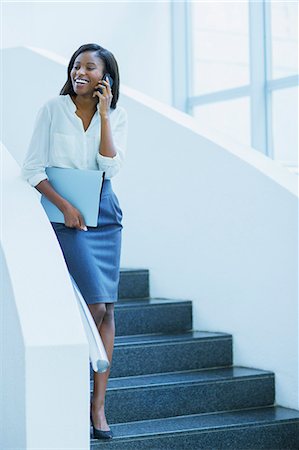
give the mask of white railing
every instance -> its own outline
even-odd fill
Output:
[[[90,430],[89,417],[89,360],[88,347],[71,281],[55,234],[39,201],[38,192],[20,177],[20,167],[3,145],[1,151],[1,244],[0,248],[1,260],[1,351],[0,355],[1,365],[0,382],[1,400],[0,404],[1,414],[0,449],[81,449],[89,449]]]

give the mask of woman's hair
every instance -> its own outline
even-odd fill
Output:
[[[74,92],[71,80],[71,71],[73,67],[75,61],[79,54],[89,51],[93,52],[103,61],[104,65],[104,73],[109,73],[113,80],[113,84],[111,89],[113,97],[111,104],[111,108],[115,109],[119,96],[119,74],[118,65],[116,60],[113,54],[108,50],[96,44],[92,43],[90,44],[86,44],[79,47],[72,56],[68,65],[67,73],[68,77],[66,82],[60,92],[60,95],[68,95],[76,96],[76,93]]]

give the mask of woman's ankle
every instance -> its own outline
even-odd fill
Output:
[[[99,411],[104,410],[105,406],[105,403],[102,401],[93,400],[92,402],[91,400],[91,408],[94,410]]]

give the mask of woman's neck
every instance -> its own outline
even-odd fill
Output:
[[[77,95],[78,96],[71,96],[72,99],[76,106],[78,110],[85,111],[93,111],[97,109],[98,99],[94,97],[95,98],[90,97],[86,97]]]

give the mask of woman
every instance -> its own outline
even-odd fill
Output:
[[[96,44],[87,44],[80,47],[71,57],[68,67],[68,78],[59,95],[49,101],[40,109],[22,171],[28,182],[44,195],[64,213],[64,224],[52,223],[64,255],[69,271],[75,280],[90,310],[102,338],[110,364],[112,360],[115,333],[114,312],[114,304],[117,300],[121,244],[122,220],[122,213],[116,196],[112,189],[110,180],[119,170],[123,163],[126,144],[127,128],[127,115],[124,108],[117,106],[119,94],[119,75],[117,62],[111,52]],[[101,170],[105,172],[100,201],[100,208],[97,227],[87,228],[79,210],[56,192],[51,185],[45,171],[48,166],[69,168]],[[109,370],[104,373],[94,373],[94,389],[91,405],[91,419],[95,438],[102,439],[112,438],[112,433],[107,423],[104,410],[106,386],[109,375]],[[108,73],[111,78],[107,77],[102,77]]]

